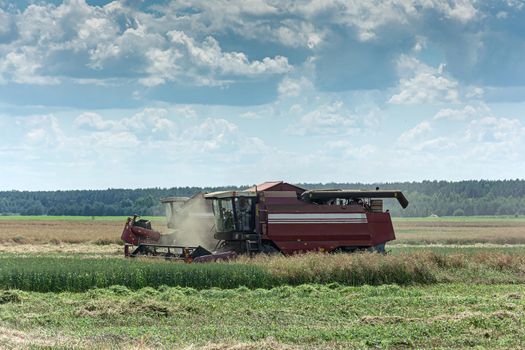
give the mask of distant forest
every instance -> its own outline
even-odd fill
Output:
[[[422,217],[431,215],[446,216],[499,215],[525,215],[525,180],[507,180],[489,181],[481,180],[452,182],[446,181],[434,181],[366,184],[358,183],[296,184],[302,187],[310,189],[316,188],[373,189],[377,187],[384,189],[401,189],[411,203],[405,210],[389,199],[385,205],[394,216]],[[60,215],[105,216],[138,214],[145,215],[164,215],[164,208],[159,202],[160,198],[171,196],[191,196],[202,191],[206,192],[229,189],[241,189],[249,186],[234,187],[233,186],[208,188],[190,187],[135,189],[80,190],[68,191],[0,191],[0,215]]]

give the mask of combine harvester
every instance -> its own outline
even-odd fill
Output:
[[[197,195],[182,204],[179,209],[173,211],[173,204],[169,204],[171,209],[169,219],[176,232],[177,228],[176,218],[190,213],[184,213],[184,208],[198,197],[205,198],[208,204],[204,213],[197,213],[198,220],[208,220],[209,232],[217,242],[213,253],[202,247],[188,247],[169,244],[161,244],[162,236],[151,228],[149,222],[129,217],[122,235],[125,244],[126,256],[148,255],[197,261],[205,261],[231,258],[236,254],[281,253],[286,255],[310,251],[339,252],[352,252],[358,250],[385,252],[385,244],[395,239],[390,213],[383,210],[383,198],[395,198],[404,209],[408,206],[408,201],[400,190],[308,190],[283,182],[268,182],[241,191],[223,191]],[[165,199],[163,203],[175,203]],[[135,251],[130,252],[131,245]]]

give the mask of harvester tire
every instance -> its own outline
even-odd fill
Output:
[[[276,255],[281,254],[281,251],[274,246],[274,245],[266,243],[264,243],[263,245],[262,243],[262,248],[261,252],[267,255]]]

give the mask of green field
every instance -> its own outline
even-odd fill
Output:
[[[133,289],[146,287],[175,286],[190,287],[198,289],[216,288],[229,289],[244,286],[252,289],[277,287],[285,285],[294,286],[305,284],[325,284],[336,283],[349,286],[394,284],[403,285],[468,282],[472,284],[525,283],[525,252],[523,249],[510,254],[504,251],[495,251],[463,253],[454,252],[410,251],[387,255],[371,253],[339,254],[305,254],[291,257],[273,256],[260,256],[256,258],[242,258],[226,263],[191,264],[158,260],[131,260],[120,258],[99,258],[76,256],[21,256],[7,253],[0,258],[0,288],[42,292],[83,291],[93,288],[120,285]]]
[[[308,285],[251,290],[243,287],[231,290],[209,289],[200,291],[189,288],[145,288],[134,292],[122,287],[94,290],[84,293],[42,293],[16,291],[0,292],[0,317],[2,324],[0,331],[4,346],[21,348],[31,345],[35,348],[148,348],[264,349],[277,349],[420,348],[502,348],[515,349],[525,347],[525,285],[501,285],[439,284],[438,285],[401,287],[396,285],[351,287],[336,285]]]
[[[0,250],[0,348],[130,348],[145,349],[170,348],[219,350],[262,349],[433,348],[525,348],[525,220],[521,217],[429,218],[399,218],[394,220],[397,240],[388,245],[389,254],[309,254],[290,257],[272,257],[242,258],[230,263],[187,264],[153,260],[131,260],[122,258],[122,247],[116,244],[126,217],[0,217]],[[153,226],[162,228],[165,219],[157,216]]]

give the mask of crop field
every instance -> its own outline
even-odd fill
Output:
[[[336,349],[359,348],[525,348],[525,220],[521,217],[395,219],[394,223],[398,239],[389,246],[389,254],[308,254],[291,257],[261,256],[252,259],[240,258],[230,263],[188,264],[145,259],[131,260],[123,258],[119,237],[126,218],[58,217],[0,217],[0,335],[2,348],[125,348],[148,349],[166,348],[197,349]],[[153,225],[162,230],[165,225],[163,218],[154,218]]]
[[[475,217],[473,218],[462,218],[463,220],[456,218],[427,218],[423,219],[419,218],[415,219],[407,218],[394,220],[394,226],[396,230],[397,239],[394,244],[477,244],[482,243],[505,244],[525,244],[525,219],[522,217],[508,217],[504,218],[492,217]]]
[[[392,245],[403,245],[454,244],[459,245],[484,243],[501,244],[525,244],[525,216],[509,217],[478,217],[412,218],[394,218],[394,226],[397,238]],[[120,234],[125,223],[126,217],[86,217],[34,216],[30,217],[20,216],[0,216],[0,243],[44,244],[49,243],[55,244],[66,243],[90,243],[107,244],[120,242]],[[166,232],[166,220],[162,217],[151,217],[154,228],[162,232]]]
[[[34,243],[38,244],[49,243],[59,244],[60,243],[82,243],[86,242],[103,244],[116,243],[120,243],[120,236],[127,217],[110,217],[106,218],[102,217],[40,217],[0,216],[0,243],[7,243],[12,242],[22,244]],[[152,225],[161,232],[165,231],[166,223],[165,218],[155,217],[152,220]]]

